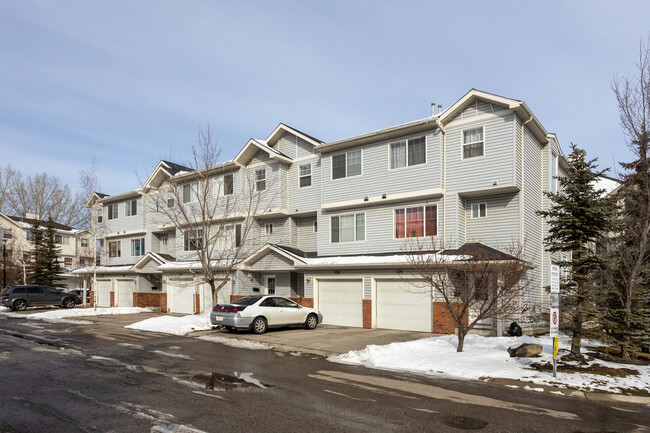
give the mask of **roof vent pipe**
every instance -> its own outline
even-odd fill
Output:
[[[435,102],[432,102],[431,105],[432,116],[435,116],[436,113],[435,112],[436,105]]]
[[[442,105],[439,104],[438,107],[438,114],[440,114],[442,110]]]

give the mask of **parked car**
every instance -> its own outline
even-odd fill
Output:
[[[73,289],[68,292],[77,296],[81,299],[83,300],[83,289]],[[90,302],[90,289],[86,289],[86,304],[89,304]]]
[[[64,292],[53,287],[36,285],[21,285],[17,286],[7,286],[0,294],[0,302],[3,306],[12,308],[14,310],[24,310],[28,307],[34,306],[55,305],[67,308],[73,308],[74,306],[82,303],[82,299],[71,293]]]
[[[323,317],[321,313],[315,309],[302,306],[291,300],[284,297],[272,295],[264,296],[250,296],[239,299],[230,304],[216,304],[211,313],[210,317],[212,325],[221,325],[231,332],[237,329],[249,329],[258,334],[266,332],[268,328],[292,325],[301,325],[308,329],[314,329],[322,321]]]

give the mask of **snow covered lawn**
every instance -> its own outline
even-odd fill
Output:
[[[627,365],[597,360],[590,361],[591,365],[595,364],[618,369],[624,368],[639,371],[638,375],[629,375],[625,378],[583,373],[562,373],[560,368],[557,379],[549,372],[533,370],[530,365],[534,363],[552,363],[552,339],[548,337],[484,337],[476,335],[468,335],[465,340],[463,353],[456,353],[457,337],[453,335],[390,344],[383,346],[370,345],[364,349],[330,357],[330,361],[396,371],[402,371],[430,375],[440,375],[457,379],[477,379],[498,378],[514,379],[535,384],[592,391],[597,390],[601,391],[626,394],[630,390],[647,391],[650,387],[650,366]],[[543,353],[538,358],[510,358],[506,349],[524,343],[534,343],[543,345]],[[570,348],[569,337],[560,337],[560,350]]]
[[[151,312],[151,310],[145,308],[131,307],[113,307],[111,308],[83,308],[63,309],[59,309],[38,313],[30,314],[27,318],[34,319],[52,320],[77,317],[108,315],[133,314],[147,312]]]
[[[155,317],[125,326],[127,328],[155,332],[166,333],[181,336],[193,331],[204,330],[208,330],[213,329],[210,320],[209,315],[189,315],[185,316],[163,316]]]

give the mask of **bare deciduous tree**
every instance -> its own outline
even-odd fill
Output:
[[[462,352],[465,337],[481,320],[514,317],[525,312],[529,308],[525,297],[534,280],[525,278],[525,274],[531,266],[524,260],[523,245],[514,244],[506,249],[506,253],[478,244],[467,244],[452,254],[446,253],[443,244],[435,253],[431,249],[432,245],[435,251],[435,243],[432,239],[421,240],[413,238],[404,248],[408,258],[409,274],[433,289],[433,296],[444,304],[457,329],[458,335],[457,351]]]
[[[94,300],[93,304],[96,309],[97,303],[97,289],[97,263],[99,255],[98,249],[98,240],[101,236],[100,230],[103,226],[98,223],[98,210],[99,206],[96,202],[95,194],[99,192],[100,186],[97,178],[95,161],[93,157],[91,167],[80,171],[80,181],[82,193],[87,197],[90,198],[87,203],[82,214],[84,221],[82,226],[86,228],[90,231],[92,238],[91,240],[92,244],[88,246],[78,255],[80,259],[83,254],[92,257],[91,264],[93,269],[92,280],[92,286],[94,289]],[[86,303],[86,290],[89,284],[83,284],[84,289],[82,300],[84,306]]]
[[[11,194],[12,185],[19,173],[9,165],[5,167],[0,167],[0,212],[8,213],[8,199]]]
[[[227,175],[235,173],[236,166],[219,165],[221,151],[212,137],[212,132],[209,125],[205,131],[199,130],[197,142],[192,149],[192,159],[188,165],[190,171],[177,173],[162,187],[151,204],[151,210],[163,214],[170,223],[183,234],[184,250],[194,253],[200,264],[200,273],[204,282],[210,286],[213,304],[216,304],[219,291],[225,286],[233,274],[235,265],[249,254],[251,249],[250,241],[251,233],[257,226],[257,218],[267,213],[273,200],[271,190],[273,179],[256,180],[254,174],[245,168],[240,168],[241,176],[238,181]]]

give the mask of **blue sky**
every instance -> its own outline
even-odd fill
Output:
[[[209,123],[226,159],[232,158],[250,138],[266,138],[280,121],[327,142],[429,116],[431,102],[449,106],[473,88],[525,101],[548,130],[557,134],[565,153],[573,141],[606,166],[630,157],[620,125],[611,83],[614,76],[633,74],[640,41],[650,34],[649,1],[488,1],[258,1],[65,1],[0,0],[0,166],[10,164],[26,175],[45,171],[77,189],[80,169],[89,168],[94,158],[103,192],[113,194],[135,189],[161,158],[186,163],[199,128]]]

